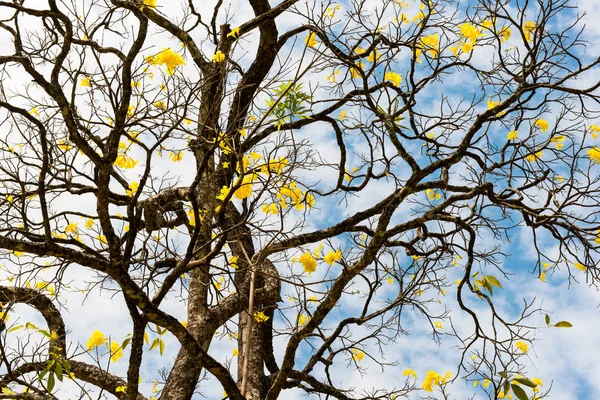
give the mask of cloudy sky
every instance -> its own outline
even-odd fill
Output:
[[[599,295],[582,274],[574,282],[566,269],[557,269],[549,273],[545,283],[538,279],[535,270],[537,258],[530,229],[516,227],[511,231],[510,242],[502,244],[502,249],[508,256],[501,263],[512,275],[494,295],[495,304],[509,317],[516,317],[525,302],[535,301],[534,305],[544,311],[531,316],[527,325],[540,328],[532,331],[533,346],[521,360],[527,367],[527,377],[543,379],[543,389],[553,388],[549,398],[566,400],[600,398],[600,387],[596,383],[600,372],[595,345],[600,342]],[[368,341],[364,345],[365,353],[374,355],[374,359],[365,356],[358,369],[349,354],[345,363],[337,363],[335,379],[340,386],[360,391],[401,386],[405,378],[402,373],[407,367],[415,370],[419,388],[428,369],[443,373],[450,371],[455,375],[459,356],[457,338],[443,333],[435,341],[430,326],[418,313],[409,311],[403,316],[406,334],[384,347],[381,353]],[[114,340],[121,342],[132,329],[127,310],[120,296],[113,291],[93,289],[86,296],[81,293],[95,277],[88,269],[70,267],[63,278],[71,288],[60,295],[71,346],[84,345],[94,330],[99,329]],[[307,230],[320,228],[375,203],[395,189],[388,182],[378,181],[369,185],[369,189],[356,196],[349,197],[340,205],[341,198],[324,199],[316,204],[303,228]],[[585,27],[583,38],[590,41],[582,56],[588,59],[598,57],[600,26],[595,19],[600,11],[600,4],[593,0],[580,0],[568,3],[576,8],[555,20],[556,27],[566,26],[577,14],[583,15],[580,25]],[[141,375],[143,380],[140,391],[151,397],[152,380],[159,379],[158,371],[163,368],[169,369],[178,349],[177,341],[170,335],[165,335],[165,353],[161,356],[157,350],[145,352]],[[335,149],[335,137],[326,125],[316,124],[296,133],[295,139],[305,140],[327,160],[334,162],[338,156]],[[189,154],[178,164],[157,161],[153,167],[157,176],[166,175],[180,178],[183,184],[191,180],[192,158]],[[458,74],[432,86],[435,93],[446,90],[452,101],[469,95],[469,84]],[[487,392],[480,386],[474,387],[472,379],[468,382],[459,379],[448,385],[452,399],[488,398]],[[224,1],[230,26],[240,26],[251,12],[244,0]],[[225,336],[212,342],[210,353],[223,364],[232,361],[236,344]],[[11,315],[11,323],[20,324],[31,322],[43,326],[43,320],[33,310],[18,306]],[[315,174],[305,170],[304,179],[324,185],[333,185],[338,173],[330,167]],[[452,311],[444,322],[447,331],[452,323],[459,333],[472,329],[472,324],[465,314]],[[240,39],[239,59],[240,65],[247,65],[254,52],[256,41],[253,35]],[[198,388],[207,399],[222,398],[222,389],[217,381],[209,378]],[[295,289],[284,284],[282,313],[292,320],[297,312],[288,296],[296,296]],[[66,198],[61,204],[64,209],[93,210],[95,206],[86,198]],[[357,302],[349,295],[342,298],[341,307],[331,318],[338,319],[357,311]],[[280,33],[297,26],[304,20],[298,15],[286,13],[277,20]],[[181,320],[186,318],[176,293],[163,304],[163,309]],[[26,75],[14,69],[9,82],[3,83],[5,89],[21,90],[27,82]],[[326,83],[330,70],[309,72],[304,78],[306,84]],[[448,289],[440,309],[456,310],[456,285]],[[574,325],[569,329],[548,328],[543,320],[546,313],[555,321],[566,320]],[[74,382],[67,382],[60,387],[59,398],[75,397],[79,391]],[[166,34],[156,34],[152,39],[155,43],[154,52],[166,46],[176,46]],[[24,280],[9,283],[7,278],[16,268],[8,257],[0,276],[8,284],[24,284]],[[12,47],[9,36],[0,32],[0,55],[9,54]],[[125,376],[127,351],[124,358],[109,366],[113,373]],[[285,338],[276,338],[276,358],[281,361],[285,345]],[[439,104],[439,96],[433,94],[422,99],[423,104],[433,107]],[[283,397],[292,400],[306,398],[300,390],[284,392]],[[377,294],[383,299],[393,295],[395,287],[394,282]],[[199,10],[211,14],[215,1],[201,1]],[[590,71],[578,85],[584,85],[597,79],[597,71]],[[550,240],[542,239],[542,245],[549,254],[558,252]],[[172,16],[178,11],[176,7],[167,7],[158,0],[159,9]],[[473,62],[480,67],[486,65],[486,53],[482,52]],[[310,346],[303,346],[298,365],[310,355]],[[357,154],[364,150],[364,144],[357,138],[352,147]],[[339,0],[340,9],[337,18],[342,18],[349,4]],[[316,280],[336,271],[319,270],[312,278]],[[459,277],[460,271],[449,270],[448,281],[453,282]],[[364,7],[375,9],[380,0],[367,0]],[[409,5],[409,16],[417,13],[419,2]],[[51,279],[52,270],[39,274],[36,279]],[[92,362],[95,354],[81,354],[81,359]],[[35,0],[30,3],[43,9],[45,1]],[[393,364],[382,370],[377,360]],[[140,171],[127,171],[130,181]],[[300,49],[290,50],[293,57],[300,57]],[[484,246],[494,239],[483,237],[481,241]],[[202,50],[210,54],[215,50],[206,45]],[[361,290],[361,283],[356,281],[352,290]],[[350,156],[349,163],[358,162],[358,156]],[[341,247],[344,243],[340,238],[332,243]],[[412,394],[411,399],[418,399],[423,391]],[[410,55],[400,55],[398,61],[407,60]],[[306,3],[299,3],[298,8],[305,11]],[[474,304],[484,314],[486,307]],[[294,272],[301,272],[301,267],[296,263]],[[416,146],[410,150],[419,153],[421,148]],[[106,368],[107,356],[100,361]],[[289,220],[290,226],[295,222],[293,214]],[[14,338],[8,337],[8,343],[14,343]],[[409,383],[415,382],[409,377],[405,377]],[[190,67],[189,77],[195,74]],[[349,113],[360,112],[349,108]],[[158,336],[150,333],[151,340]],[[409,211],[411,204],[402,210]]]

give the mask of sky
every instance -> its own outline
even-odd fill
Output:
[[[600,387],[596,384],[600,371],[594,345],[600,342],[600,319],[598,313],[600,295],[581,275],[578,283],[573,283],[565,269],[557,269],[548,274],[547,282],[540,281],[534,271],[537,258],[531,233],[526,227],[516,227],[511,232],[510,241],[501,248],[508,255],[501,265],[513,274],[502,289],[494,292],[494,302],[507,315],[514,316],[523,307],[523,301],[533,301],[542,311],[534,313],[528,321],[531,326],[538,327],[532,334],[536,340],[522,361],[527,367],[527,377],[538,377],[544,381],[543,390],[552,389],[548,398],[565,400],[600,398]],[[357,367],[348,353],[345,363],[337,363],[335,378],[342,387],[355,387],[356,392],[402,384],[404,369],[413,368],[417,374],[416,384],[419,388],[427,370],[451,371],[455,377],[458,354],[456,338],[443,333],[435,341],[431,328],[418,312],[407,310],[403,322],[407,334],[387,345],[380,354],[372,343],[366,342],[363,347],[366,354],[373,354],[375,358],[365,357]],[[115,291],[94,289],[86,298],[79,291],[88,288],[86,282],[95,280],[94,273],[83,268],[68,268],[64,278],[74,290],[61,293],[63,314],[72,346],[85,345],[93,330],[99,329],[117,341],[123,340],[130,331],[131,326],[126,307]],[[303,228],[307,231],[320,228],[375,203],[393,190],[389,183],[379,181],[369,185],[369,190],[345,199],[339,197],[317,203]],[[151,397],[152,381],[158,378],[158,370],[170,367],[178,349],[176,341],[171,335],[165,335],[165,353],[161,356],[157,350],[145,351],[140,392]],[[295,133],[295,139],[304,140],[326,160],[336,161],[338,155],[332,133],[324,124],[316,124]],[[588,58],[596,57],[600,48],[597,39],[600,29],[594,18],[600,11],[600,4],[593,0],[572,1],[576,7],[573,12],[586,13],[581,22],[585,27],[583,38],[590,41],[583,55]],[[438,92],[447,89],[451,100],[469,96],[469,83],[461,84],[459,74],[433,86],[432,94],[421,99],[426,107],[439,105]],[[182,183],[189,182],[192,158],[189,154],[180,163],[158,162],[152,172],[157,176],[180,177]],[[457,380],[448,385],[453,399],[488,398],[481,385],[474,387],[472,381]],[[209,353],[223,363],[233,360],[235,342],[224,336],[212,342]],[[304,181],[328,185],[333,184],[337,178],[336,169],[328,168],[317,172],[302,171]],[[250,12],[244,1],[234,0],[228,3],[231,26],[237,26],[245,21]],[[43,324],[43,320],[30,309],[18,306],[12,314],[11,322]],[[332,314],[332,322],[357,311],[359,304],[352,295],[342,297],[341,307]],[[255,52],[256,36],[240,38],[240,64],[245,66]],[[222,387],[209,377],[199,388],[205,398],[212,399],[222,398]],[[94,205],[84,198],[68,198],[61,205],[66,209],[93,210]],[[287,13],[278,19],[279,32],[283,32],[301,24],[300,16]],[[297,310],[291,307],[288,296],[296,296],[294,289],[284,284],[282,312],[289,318],[294,318]],[[174,294],[164,304],[163,309],[181,320],[185,319],[181,304]],[[450,312],[451,324],[460,332],[471,328],[471,321],[462,313]],[[303,79],[308,84],[326,83],[330,70],[308,72]],[[443,311],[444,306],[456,311],[456,288],[451,286],[438,310]],[[569,329],[548,328],[543,320],[546,313],[555,321],[567,320],[574,326]],[[60,389],[60,398],[77,397],[78,390],[74,382],[66,382]],[[159,34],[153,38],[157,45],[146,54],[174,44],[168,36]],[[17,89],[26,82],[23,74],[15,72],[7,86]],[[317,397],[306,396],[299,390],[285,391],[281,398],[292,400]],[[124,376],[128,350],[122,360],[110,366],[112,372]],[[285,347],[285,338],[275,338],[276,359],[281,361]],[[5,34],[0,34],[0,56],[10,49],[10,42]],[[310,355],[310,346],[304,345],[296,363],[300,366]],[[382,299],[394,293],[396,282],[377,293]],[[559,252],[548,238],[542,238],[542,244],[549,253]],[[591,71],[577,85],[594,82],[597,71]],[[310,279],[316,280],[336,271],[320,269]],[[358,154],[366,148],[360,139],[353,140],[353,148]],[[573,18],[573,13],[557,18],[557,27]],[[0,278],[6,282],[11,261],[10,257]],[[202,2],[200,10],[212,10],[214,1]],[[347,3],[339,2],[338,18],[342,19]],[[449,270],[449,283],[458,278],[460,271]],[[482,53],[473,62],[485,65],[486,56]],[[163,7],[164,12],[171,15],[178,11],[175,7]],[[300,214],[291,214],[289,224],[300,221]],[[376,361],[395,363],[382,370]],[[370,0],[364,4],[367,9],[376,6],[379,2]],[[344,246],[345,242],[338,238],[332,242],[333,246]],[[350,156],[349,165],[358,165],[358,157]],[[361,290],[363,283],[356,281],[351,290]],[[402,212],[409,212],[413,204],[402,205]],[[297,263],[291,267],[297,273],[301,272],[301,266]],[[93,355],[82,354],[82,359],[91,361]],[[42,7],[45,2],[37,0],[30,3]],[[494,239],[483,237],[481,241],[485,245]],[[51,275],[50,271],[39,275],[38,280]],[[419,154],[421,149],[415,145],[410,151]],[[424,392],[416,392],[409,398],[416,399]],[[202,49],[209,54],[215,50],[206,46]],[[473,306],[485,312],[483,306],[474,302]],[[399,61],[408,60],[408,55],[399,55]],[[291,50],[293,58],[299,56],[298,50]],[[357,327],[354,333],[358,336],[363,328]],[[151,341],[159,334],[149,332]],[[445,320],[444,325],[448,331],[450,320]],[[134,180],[135,169],[127,177]],[[349,108],[349,114],[360,111]],[[188,68],[190,78],[195,74]],[[408,383],[416,382],[407,376]],[[450,179],[460,179],[457,174]],[[304,10],[304,3],[297,8]],[[414,13],[416,5],[409,9]],[[498,135],[504,134],[499,127]]]

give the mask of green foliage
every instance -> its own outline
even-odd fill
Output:
[[[312,96],[302,90],[302,83],[294,83],[290,82],[281,83],[279,87],[273,90],[274,96],[266,100],[266,104],[270,109],[269,115],[272,115],[275,119],[274,125],[279,131],[284,124],[293,122],[296,118],[307,118],[306,114],[309,110],[307,103],[312,100]]]

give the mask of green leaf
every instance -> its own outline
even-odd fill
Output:
[[[66,360],[62,360],[63,367],[69,375],[71,372],[71,366],[69,361],[65,359]]]
[[[162,357],[164,350],[164,342],[161,338],[159,341],[159,348],[160,354]]]
[[[63,367],[61,362],[57,362],[59,363],[56,363],[55,372],[58,379],[58,380],[62,382],[63,376]]]
[[[504,394],[506,397],[510,391],[510,383],[507,379],[504,383],[503,388]]]
[[[48,371],[46,370],[42,371],[39,375],[39,381],[41,382],[44,378]]]
[[[155,339],[154,339],[151,346],[150,345],[150,350],[152,350],[158,346],[159,344],[159,340],[161,339],[157,338]]]
[[[123,350],[127,347],[131,340],[131,338],[126,338],[122,343],[121,347]]]
[[[511,384],[511,387],[513,392],[517,397],[520,400],[528,400],[528,397],[524,390],[518,385],[514,384]]]
[[[515,381],[520,383],[521,384],[529,387],[534,388],[537,386],[534,382],[529,379],[525,377],[520,377],[522,378],[516,378],[514,379]]]
[[[546,314],[545,317],[545,321],[547,325],[550,325],[550,318],[548,314]]]
[[[36,330],[39,328],[33,324],[29,322],[27,322],[25,326],[28,329],[32,329]]]
[[[13,327],[7,331],[9,332],[7,333],[10,333],[18,330],[22,328],[23,328],[24,325],[20,325]]]
[[[499,374],[498,375],[506,379],[508,379],[508,377],[506,373],[507,372],[502,371],[497,373]]]
[[[48,331],[41,329],[40,329],[37,331],[41,333],[48,338],[52,339],[52,337]]]
[[[498,279],[493,276],[489,275],[487,275],[486,278],[492,285],[497,287],[499,288],[503,288],[501,284]]]
[[[558,328],[571,328],[573,325],[570,323],[566,321],[561,321],[557,323],[554,326]]]
[[[55,381],[54,374],[52,371],[50,371],[48,379],[47,388],[48,392],[51,393],[55,385]]]

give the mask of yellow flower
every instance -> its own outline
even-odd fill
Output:
[[[550,143],[554,143],[556,145],[556,149],[559,150],[561,150],[564,145],[563,141],[564,142],[566,138],[564,135],[559,135],[555,136],[550,139]]]
[[[12,203],[14,200],[14,196],[10,195],[5,195],[5,199],[10,203]]]
[[[470,40],[470,41],[473,45],[479,37],[483,36],[483,34],[478,27],[473,25],[469,23],[464,23],[459,25],[460,31],[460,35],[465,38]]]
[[[115,342],[111,342],[111,346],[110,350],[111,354],[111,361],[114,362],[118,361],[122,356],[123,354],[123,350],[119,344]]]
[[[378,50],[374,49],[375,50],[371,51],[367,57],[367,61],[373,63],[379,60],[381,56],[380,52]]]
[[[37,107],[35,107],[28,112],[31,114],[37,116],[39,116],[39,111],[38,113]]]
[[[439,33],[421,37],[421,42],[425,49],[425,51],[431,58],[435,58],[439,52]]]
[[[256,177],[255,174],[245,175],[242,179],[241,177],[241,182],[237,181],[240,186],[233,194],[235,198],[240,199],[244,199],[252,196],[253,192],[253,187],[252,183]]]
[[[502,28],[498,34],[501,43],[503,43],[509,40],[512,34],[512,33],[509,27],[505,26],[506,27],[502,27]]]
[[[131,181],[133,182],[129,183],[129,188],[126,192],[127,195],[129,196],[133,196],[137,191],[139,187],[139,182],[135,181]]]
[[[355,63],[356,67],[352,67],[350,68],[351,78],[360,78],[362,77],[360,73],[361,70],[364,69],[364,63],[362,62],[357,62]]]
[[[346,118],[347,110],[344,110],[340,112],[339,117],[338,117],[340,121],[342,121]]]
[[[409,368],[410,369],[405,369],[403,373],[403,376],[412,376],[416,379],[417,378],[417,374],[416,373],[413,369]]]
[[[364,352],[357,349],[353,349],[352,359],[355,361],[359,362],[363,359],[365,355]]]
[[[546,282],[546,277],[547,271],[543,271],[540,275],[539,278],[542,282]]]
[[[324,258],[325,262],[330,265],[334,265],[334,263],[341,260],[342,258],[342,254],[340,250],[336,250],[335,253],[332,249]]]
[[[394,86],[399,87],[401,82],[402,82],[402,78],[400,74],[390,71],[389,71],[385,73],[384,78],[387,81],[392,82]]]
[[[589,150],[586,152],[589,156],[590,160],[596,163],[600,164],[600,148],[598,147],[594,147],[594,148]]]
[[[120,168],[125,169],[131,169],[135,167],[139,161],[140,160],[135,160],[129,156],[123,153],[120,153],[115,160],[114,165]]]
[[[409,25],[410,21],[405,13],[403,13],[399,16],[401,17],[394,17],[393,22],[400,24],[404,23]]]
[[[87,345],[88,349],[91,350],[96,347],[104,343],[107,339],[100,330],[95,330],[91,336],[88,340]]]
[[[535,22],[530,21],[526,21],[523,26],[523,31],[525,35],[527,41],[531,41],[533,37],[532,38],[532,34],[535,30],[537,25]]]
[[[83,77],[80,83],[80,87],[91,87],[91,81],[89,77]]]
[[[170,152],[169,156],[170,156],[171,161],[176,162],[182,161],[183,153],[182,151],[177,151],[179,152]]]
[[[237,348],[234,348],[233,351],[233,356],[236,357],[239,355],[239,352]]]
[[[301,314],[298,320],[298,325],[301,326],[305,325],[309,320],[309,319],[305,314]]]
[[[216,198],[219,200],[224,201],[227,196],[228,196],[230,189],[228,186],[223,186],[219,194]]]
[[[593,138],[596,139],[598,138],[598,132],[600,132],[600,126],[593,124],[595,125],[590,126],[589,129]]]
[[[91,218],[90,218],[86,220],[85,226],[88,230],[89,229],[94,225],[94,220]]]
[[[335,7],[332,6],[327,8],[327,9],[324,14],[326,16],[332,18],[334,17],[337,10],[340,10],[341,6],[340,5],[336,5]]]
[[[507,134],[508,140],[513,140],[517,139],[518,133],[517,129],[512,131],[508,132],[508,136]]]
[[[17,257],[20,257],[24,255],[24,252],[20,251],[19,251],[14,250],[10,252]]]
[[[580,263],[574,263],[573,265],[578,269],[584,272],[587,272],[587,267],[584,265]]]
[[[518,341],[515,343],[515,347],[519,350],[524,353],[527,353],[528,349],[528,344],[522,341]]]
[[[543,155],[543,151],[540,150],[533,154],[526,156],[526,159],[531,162],[535,162],[538,159]]]
[[[426,189],[426,193],[427,197],[431,200],[437,200],[441,199],[442,195],[436,191],[438,190],[436,189]]]
[[[433,387],[439,385],[443,382],[443,377],[439,374],[432,370],[428,370],[425,379],[422,385],[423,389],[428,392],[433,392]]]
[[[226,57],[225,54],[218,50],[213,54],[212,59],[213,62],[219,63],[224,61]]]
[[[263,204],[261,209],[262,209],[263,212],[267,214],[278,214],[278,210],[277,205],[276,203],[273,203],[269,204]]]
[[[258,311],[253,314],[253,316],[256,322],[261,323],[266,321],[270,318],[269,317],[265,315],[262,311]]]
[[[500,101],[493,101],[490,97],[487,102],[487,106],[488,110],[493,108],[500,104]]]
[[[288,164],[288,159],[281,157],[277,160],[271,158],[267,164],[261,166],[261,173],[268,175],[271,175],[271,173],[276,173],[274,174],[280,175],[284,169]]]
[[[439,329],[443,329],[443,324],[439,321],[435,321],[434,324],[435,327]]]
[[[307,253],[302,254],[298,259],[304,269],[304,271],[308,273],[309,275],[316,271],[317,262],[313,255],[309,252],[305,252]]]
[[[176,68],[181,65],[185,65],[186,63],[182,56],[178,53],[170,48],[164,48],[161,52],[154,56],[147,57],[146,60],[149,63],[153,65],[165,65],[167,74],[170,76],[174,73]]]
[[[120,392],[124,393],[126,392],[126,388],[128,387],[125,386],[118,386],[115,391],[118,393]],[[150,0],[146,0],[144,1],[148,1]],[[154,1],[156,0],[152,0]]]
[[[549,127],[549,125],[547,121],[543,119],[537,119],[534,124],[537,127],[543,132],[545,132]]]
[[[240,34],[240,28],[238,27],[234,28],[227,34],[227,37],[230,37],[234,39],[238,38]]]
[[[319,42],[316,37],[316,33],[312,32],[305,38],[305,42],[306,42],[308,47],[313,47],[313,48],[319,44]]]
[[[77,234],[78,232],[78,227],[77,229],[78,223],[74,222],[69,224],[68,224],[64,231],[67,233]]]

